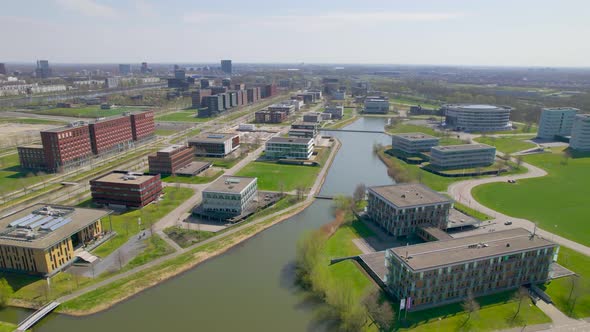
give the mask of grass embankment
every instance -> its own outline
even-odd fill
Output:
[[[556,279],[549,282],[542,286],[553,301],[555,306],[564,313],[572,317],[580,319],[590,317],[590,257],[584,255],[566,247],[560,247],[558,259],[558,263],[576,273],[576,275],[568,277]]]
[[[525,156],[524,161],[545,169],[548,173],[545,177],[518,180],[517,184],[499,183],[492,183],[475,187],[472,192],[475,199],[488,207],[514,217],[524,218],[539,223],[540,227],[590,247],[590,238],[586,235],[590,233],[590,225],[587,221],[588,211],[588,188],[590,188],[590,158],[565,159],[563,152],[557,149],[551,153],[547,153]]]
[[[196,123],[207,122],[215,118],[201,118],[197,117],[196,111],[178,111],[176,112],[168,113],[162,116],[158,116],[155,120],[159,122],[192,122]]]
[[[477,219],[481,221],[489,220],[493,218],[483,213],[469,207],[463,204],[456,201],[453,204],[455,209],[460,211],[467,215],[468,215]]]
[[[211,182],[216,179],[225,172],[221,170],[216,172],[209,176],[203,176],[199,175],[195,176],[180,176],[166,175],[162,177],[162,182],[173,183],[181,183],[198,184],[202,184]]]
[[[439,138],[439,145],[452,145],[465,144],[467,143],[453,136],[446,136],[441,132],[437,131],[430,127],[417,125],[407,124],[399,122],[391,126],[386,127],[386,132],[393,134],[404,133],[413,133],[417,132],[437,137]]]
[[[125,265],[124,270],[128,270],[147,263],[155,259],[168,254],[174,252],[174,249],[159,236],[157,234],[153,234],[153,235],[145,239],[144,242],[147,245],[144,251],[135,257]]]
[[[11,154],[6,156],[0,157],[0,195],[4,195],[16,191],[25,189],[28,193],[28,187],[51,179],[55,175],[38,172],[37,173],[20,168],[19,159],[18,154]]]
[[[251,225],[237,232],[210,243],[198,247],[142,271],[103,286],[64,303],[57,309],[61,312],[78,315],[91,314],[108,308],[114,304],[123,300],[145,289],[153,286],[167,279],[185,271],[197,265],[207,259],[222,253],[235,245],[249,238],[263,230],[301,211],[306,206],[304,205],[294,210],[290,211],[256,224]]]
[[[12,332],[16,330],[17,326],[18,325],[6,322],[4,322],[0,321],[0,332]]]
[[[260,190],[283,191],[291,191],[300,188],[310,189],[313,184],[331,152],[331,148],[318,148],[319,152],[316,160],[321,165],[317,166],[311,166],[280,164],[275,162],[265,161],[255,161],[250,163],[240,170],[236,175],[250,177],[258,177],[258,187]]]
[[[527,298],[521,306],[520,313],[513,319],[518,306],[518,302],[511,300],[514,292],[512,291],[476,298],[481,308],[468,319],[468,314],[462,308],[461,303],[452,304],[420,311],[407,313],[406,321],[402,323],[399,331],[460,331],[493,331],[528,325],[547,323],[551,322],[550,318],[545,315],[541,310],[532,304],[531,300]]]
[[[338,129],[346,126],[356,121],[356,118],[355,109],[351,107],[345,107],[344,110],[342,119],[341,119],[330,124],[326,126],[325,127],[325,128],[334,129]]]
[[[111,109],[104,110],[100,108],[100,104],[95,106],[78,107],[68,108],[52,108],[32,111],[32,113],[38,114],[49,115],[61,116],[76,117],[88,118],[105,117],[119,115],[125,112],[132,111],[137,111],[147,109],[144,107],[131,107],[127,106],[123,107],[115,107]]]
[[[531,136],[509,136],[493,137],[489,136],[476,138],[475,141],[493,146],[499,151],[510,154],[524,150],[530,149],[536,147],[536,144],[529,142],[525,141],[534,137],[534,135]]]
[[[122,245],[132,236],[137,233],[142,229],[149,229],[150,225],[158,221],[177,207],[193,195],[195,194],[193,190],[188,188],[182,188],[166,187],[164,190],[164,199],[156,203],[151,204],[141,209],[131,210],[119,215],[111,215],[111,221],[113,229],[117,234],[116,236],[94,250],[93,254],[101,257],[105,257]],[[104,220],[102,225],[106,230],[110,226],[108,220]],[[138,223],[138,218],[141,218],[141,227]]]
[[[184,229],[180,227],[175,226],[164,229],[164,233],[172,240],[178,244],[181,248],[186,248],[196,243],[200,242],[209,238],[216,235],[216,233],[207,231],[192,230],[188,229]]]

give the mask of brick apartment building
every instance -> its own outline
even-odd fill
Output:
[[[255,122],[258,123],[281,123],[287,119],[287,114],[284,112],[280,111],[276,111],[262,110],[264,111],[259,111],[255,112]]]
[[[133,143],[133,136],[131,122],[131,118],[128,116],[118,116],[99,120],[89,123],[89,129],[91,146],[93,154],[101,154],[115,150],[120,150],[119,151],[127,149]]]
[[[135,112],[130,114],[133,139],[135,141],[141,141],[149,139],[154,137],[155,133],[154,111],[145,111],[143,112]]]
[[[162,194],[162,186],[160,174],[151,174],[135,173],[123,171],[113,171],[111,173],[101,176],[90,181],[92,200],[97,203],[108,205],[119,205],[129,207],[142,207],[156,200]]]
[[[155,154],[148,156],[149,169],[150,173],[171,174],[175,174],[177,170],[186,166],[192,162],[194,154],[194,148],[183,145],[173,145],[159,151]]]
[[[41,170],[46,169],[45,160],[45,153],[42,145],[38,144],[30,144],[32,145],[21,146],[17,147],[20,165],[25,168],[32,169],[37,169]]]
[[[69,126],[46,130],[41,132],[41,139],[44,152],[44,164],[48,171],[53,172],[58,172],[64,169],[81,165],[92,155],[89,127],[84,124],[74,124]]]

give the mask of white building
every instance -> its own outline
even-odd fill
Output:
[[[332,119],[340,119],[343,117],[344,111],[344,107],[340,105],[329,105],[331,106],[326,106],[325,111],[324,109],[323,113],[328,113],[332,115]]]
[[[396,149],[412,154],[422,152],[426,152],[430,151],[432,147],[439,145],[439,138],[421,133],[402,133],[398,134],[392,135],[392,148]]]
[[[257,194],[257,178],[230,176],[222,176],[215,181],[202,192],[202,208],[205,212],[214,213],[224,216],[237,216],[252,210],[255,207]]]
[[[537,137],[545,139],[553,139],[557,136],[570,136],[571,134],[575,116],[579,110],[575,108],[545,108],[542,110]]]
[[[570,147],[575,150],[582,151],[590,151],[590,114],[579,114],[575,116],[570,142]]]
[[[485,144],[463,144],[461,145],[437,146],[431,148],[431,155],[430,164],[436,167],[448,169],[461,168],[471,168],[489,166],[495,162],[496,148]]]
[[[291,100],[284,100],[279,103],[280,104],[285,104],[292,105],[294,106],[294,110],[297,111],[301,110],[302,107],[303,109],[304,104],[303,100],[289,99]]]
[[[265,151],[265,155],[270,158],[277,159],[310,159],[313,153],[315,144],[313,138],[297,138],[291,137],[287,138],[281,137],[273,137],[266,142]]]
[[[501,131],[513,129],[510,120],[511,107],[487,105],[467,104],[464,105],[443,105],[443,111],[446,117],[445,121],[447,126],[455,130],[470,132]]]
[[[336,91],[332,93],[332,99],[335,100],[345,100],[345,91]]]
[[[380,96],[378,97],[367,97],[364,102],[364,112],[371,114],[385,114],[389,112],[389,108],[390,106],[389,101],[387,97]]]

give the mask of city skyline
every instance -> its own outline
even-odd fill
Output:
[[[590,9],[590,4],[576,0],[566,1],[568,5],[555,6],[549,1],[498,1],[491,3],[480,1],[422,1],[418,3],[373,1],[360,3],[351,1],[313,3],[309,1],[280,5],[264,0],[243,8],[235,1],[218,4],[205,2],[138,0],[117,2],[108,0],[55,0],[42,3],[24,1],[6,4],[6,13],[28,13],[1,16],[0,27],[13,32],[7,35],[6,43],[13,46],[3,52],[3,62],[27,62],[45,58],[54,63],[137,63],[143,61],[154,63],[217,63],[221,59],[231,59],[236,63],[300,63],[437,65],[587,67],[590,54],[590,46],[579,42],[577,37],[590,31],[590,25],[583,15]],[[219,43],[214,40],[227,40],[227,34],[233,35],[232,42]]]

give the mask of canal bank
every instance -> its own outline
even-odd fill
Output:
[[[317,310],[323,306],[309,300],[304,292],[295,284],[294,267],[296,244],[301,235],[333,220],[332,202],[319,199],[299,213],[255,235],[222,254],[210,259],[182,274],[170,279],[104,311],[90,316],[80,317],[52,314],[35,327],[35,331],[121,331],[133,328],[143,331],[159,331],[171,329],[230,331],[295,331],[324,329],[315,320]],[[327,174],[320,195],[351,194],[357,184],[375,185],[391,183],[386,168],[372,152],[373,143],[389,144],[389,136],[382,134],[352,133],[333,133],[343,144]],[[362,118],[346,128],[382,130],[386,120],[375,118]],[[0,320],[15,322],[27,315],[27,310],[8,308],[0,312]]]

